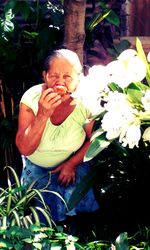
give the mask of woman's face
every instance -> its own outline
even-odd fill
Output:
[[[63,86],[67,88],[67,92],[68,92],[72,93],[76,88],[79,82],[79,75],[76,71],[75,69],[70,62],[68,62],[65,58],[61,57],[62,58],[54,58],[50,64],[50,66],[48,72],[43,72],[44,79],[49,88],[53,88],[61,86]]]

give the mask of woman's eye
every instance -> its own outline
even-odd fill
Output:
[[[52,79],[57,79],[59,77],[56,75],[52,75],[48,77]]]
[[[70,81],[72,80],[72,77],[68,75],[65,75],[64,78],[65,80]]]

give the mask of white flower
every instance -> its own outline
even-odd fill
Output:
[[[68,235],[67,239],[65,241],[66,245],[67,243],[66,248],[68,250],[75,250],[76,248],[74,244],[74,243],[77,239],[71,235]]]
[[[98,89],[99,92],[106,90],[108,91],[108,78],[106,66],[100,65],[96,65],[92,66],[89,70],[89,75],[88,73],[87,78],[92,86],[93,87],[97,89]]]
[[[121,53],[119,57],[118,56],[118,60],[110,62],[107,66],[108,74],[110,78],[109,82],[113,82],[117,84],[118,86],[122,88],[126,88],[130,83],[134,82],[138,82],[144,79],[146,75],[146,67],[145,63],[142,59],[137,56],[137,52],[135,50],[129,49]]]
[[[101,126],[103,130],[107,132],[106,134],[106,138],[109,140],[115,139],[115,138],[119,137],[119,136],[121,132],[122,126],[121,127],[122,123],[122,120],[121,122],[120,117],[117,113],[113,112],[107,112],[104,116],[102,120],[102,122]]]
[[[124,147],[128,146],[130,148],[138,147],[141,136],[141,128],[143,124],[150,124],[150,89],[148,84],[144,87],[145,82],[148,78],[146,75],[148,69],[147,65],[140,55],[140,52],[132,49],[127,49],[120,54],[117,59],[109,63],[105,66],[99,65],[94,65],[89,69],[89,73],[86,77],[82,77],[81,82],[73,95],[81,100],[87,108],[91,111],[92,115],[100,115],[98,116],[101,120],[101,130],[106,133],[106,139],[109,140],[117,139]],[[142,138],[145,141],[150,141],[150,127],[144,130]],[[147,58],[150,63],[150,51]],[[104,114],[101,112],[105,111]]]
[[[132,58],[137,55],[137,51],[132,49],[127,49],[123,51],[118,57],[119,60],[124,62],[127,61],[128,61]]]
[[[102,112],[105,109],[100,105],[101,101],[100,88],[99,81],[92,81],[92,77],[86,76],[88,77],[82,77],[80,83],[77,88],[75,92],[72,95],[73,98],[80,99],[83,103],[85,107],[89,109],[92,115],[96,115]]]
[[[144,141],[150,141],[150,127],[146,128],[143,134],[143,136],[142,136]]]
[[[129,141],[128,136],[132,127],[133,124],[140,124],[139,113],[136,109],[132,107],[132,105],[128,100],[126,95],[122,93],[118,93],[116,90],[115,92],[111,92],[109,93],[107,102],[104,107],[107,111],[102,120],[101,126],[102,128],[106,133],[106,138],[109,140],[115,139],[115,138],[119,137],[119,142],[123,143],[127,145],[128,144],[129,144],[131,148],[131,141]],[[138,143],[132,142],[132,144],[137,145],[137,144]],[[137,125],[135,125],[136,127],[137,129]]]
[[[147,59],[149,63],[150,61],[150,51],[147,56]]]
[[[125,68],[123,63],[119,61],[115,60],[117,61],[114,61],[110,62],[107,66],[107,70],[109,82],[110,84],[111,82],[115,83],[122,88],[124,88],[128,86],[131,82],[130,76],[129,73],[128,73],[126,68]]]
[[[130,81],[135,83],[141,81],[145,78],[146,74],[146,66],[143,60],[142,60],[137,56],[134,57],[129,61],[128,66],[128,70],[131,78],[132,80]]]
[[[123,143],[122,144],[125,148],[128,144],[129,146],[129,148],[133,149],[135,145],[137,147],[138,147],[139,141],[141,137],[141,134],[140,125],[136,125],[134,124],[130,126],[129,125],[128,131],[127,129],[126,135],[122,140]]]
[[[126,112],[126,110],[132,108],[132,104],[128,101],[127,97],[128,96],[122,93],[118,93],[120,92],[114,91],[115,92],[110,91],[107,98],[107,102],[104,107],[108,111],[113,110],[118,111],[122,110],[125,114]],[[122,109],[123,107],[123,111]]]
[[[143,106],[146,111],[150,111],[150,90],[148,90],[144,93],[146,94],[141,98],[141,103],[142,101]]]
[[[126,137],[129,129],[134,123],[139,124],[139,120],[134,113],[136,111],[133,109],[126,109],[126,111],[124,107],[122,107],[122,110],[118,111],[114,110],[107,112],[104,116],[102,120],[101,126],[104,131],[106,131],[106,138],[109,140],[115,139],[115,138],[119,137],[119,142],[123,142],[124,141],[124,137]]]

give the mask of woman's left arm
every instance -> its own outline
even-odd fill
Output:
[[[92,130],[94,122],[95,121],[91,121],[91,122],[87,124],[85,128],[86,134],[86,139],[81,148],[67,160],[63,163],[59,165],[56,169],[51,172],[56,173],[58,172],[59,174],[58,180],[62,185],[66,185],[66,186],[70,183],[74,183],[75,181],[75,176],[76,168],[79,164],[83,162],[83,160],[84,156],[88,149],[90,145],[90,139],[92,134]]]

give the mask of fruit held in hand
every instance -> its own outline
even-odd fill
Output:
[[[59,86],[61,85],[54,87],[54,92],[58,93],[59,95],[63,95],[67,93],[67,88],[64,86]]]

